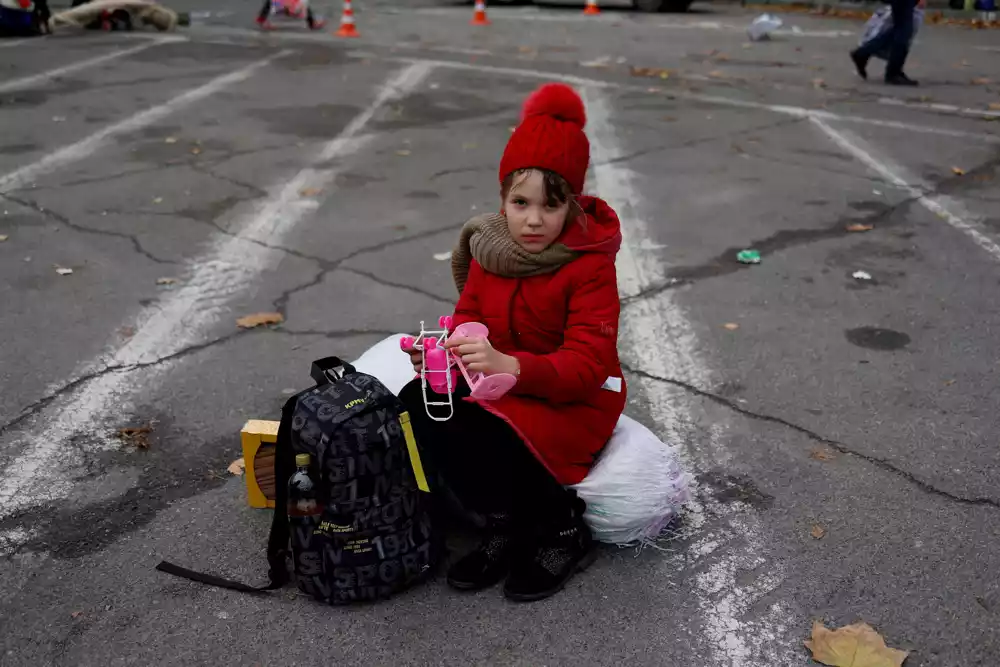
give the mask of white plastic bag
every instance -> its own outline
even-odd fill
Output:
[[[648,544],[654,542],[664,528],[677,514],[690,495],[691,476],[683,470],[676,449],[663,443],[646,427],[623,414],[599,459],[583,481],[572,487],[587,504],[585,520],[598,541],[617,545]],[[400,340],[404,334],[396,334],[385,339],[370,348],[353,364],[357,370],[376,377],[396,395],[415,376],[408,356],[400,350]]]
[[[401,350],[400,341],[405,334],[394,334],[384,339],[364,352],[352,365],[359,371],[375,377],[379,380],[394,394],[398,395],[402,388],[416,376],[414,372],[408,355]]]
[[[759,41],[769,39],[772,32],[783,25],[783,21],[778,17],[765,13],[754,19],[747,30],[748,35],[751,41]]]
[[[573,487],[587,504],[585,520],[598,541],[620,545],[651,544],[689,499],[691,476],[683,470],[676,450],[660,441],[649,429],[627,416],[622,415],[604,451],[585,479]]]

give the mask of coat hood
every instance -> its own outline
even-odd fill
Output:
[[[577,200],[586,217],[585,225],[578,221],[568,224],[557,241],[574,251],[585,253],[603,253],[614,257],[620,248],[622,237],[619,218],[613,209],[601,198],[590,196],[580,196]]]

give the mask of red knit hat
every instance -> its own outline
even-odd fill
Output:
[[[567,85],[559,83],[550,83],[542,86],[528,97],[523,106],[521,123],[511,135],[500,163],[499,174],[501,182],[509,174],[520,169],[535,168],[549,170],[558,174],[568,182],[574,194],[582,193],[590,156],[589,142],[583,130],[586,122],[586,114],[583,102],[577,93]]]

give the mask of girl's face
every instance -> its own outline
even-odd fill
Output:
[[[504,199],[503,206],[511,236],[522,248],[531,253],[539,253],[552,244],[560,235],[566,222],[570,207],[569,199],[562,202],[548,195],[543,174],[537,170],[531,170],[517,177]]]

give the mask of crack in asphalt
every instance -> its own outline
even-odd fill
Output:
[[[43,207],[35,201],[14,196],[4,193],[0,193],[0,198],[14,203],[34,211],[49,219],[80,233],[91,234],[130,240],[136,252],[157,264],[168,265],[176,265],[181,262],[161,258],[154,255],[143,247],[141,242],[136,235],[116,231],[95,229],[72,222],[65,216],[51,209]]]
[[[176,360],[211,347],[228,342],[236,338],[264,330],[262,329],[238,329],[238,330],[217,338],[187,346],[172,353],[147,362],[139,362],[131,364],[119,364],[106,366],[98,370],[92,371],[70,381],[28,405],[15,417],[6,423],[0,426],[0,436],[19,425],[64,395],[73,391],[87,382],[112,373],[127,373],[148,368]]]
[[[940,488],[899,467],[890,461],[854,449],[843,443],[823,436],[809,428],[780,417],[747,409],[732,400],[678,379],[661,376],[631,367],[623,363],[623,370],[643,378],[675,386],[689,393],[716,403],[750,419],[779,425],[803,435],[815,442],[828,447],[842,454],[862,460],[909,482],[928,494],[942,497],[960,504],[1000,508],[1000,500],[985,496],[971,497],[961,496]]]
[[[784,118],[778,121],[758,125],[711,136],[696,137],[674,144],[667,144],[645,148],[600,162],[592,162],[590,166],[600,166],[624,163],[653,153],[694,147],[703,144],[721,141],[732,140],[742,135],[758,132],[763,132],[806,122],[806,118]]]
[[[910,186],[921,193],[917,196],[907,197],[884,209],[862,217],[841,217],[831,226],[818,229],[789,229],[781,230],[763,239],[749,242],[741,247],[758,249],[763,256],[791,248],[810,244],[818,241],[849,236],[854,233],[846,230],[846,224],[857,223],[871,224],[883,229],[895,225],[890,222],[892,216],[922,199],[978,187],[980,182],[975,180],[975,176],[990,175],[1000,164],[1000,154],[959,176],[947,178],[929,188],[916,185]],[[653,297],[665,291],[695,283],[703,279],[726,275],[751,268],[753,265],[739,263],[734,257],[742,248],[732,247],[702,265],[674,267],[668,270],[664,280],[658,284],[652,285],[635,294],[623,297],[621,303],[623,307],[638,301]],[[886,183],[891,187],[897,186]]]
[[[322,283],[328,274],[338,269],[348,270],[364,277],[373,278],[358,270],[343,266],[347,262],[362,255],[386,249],[393,246],[433,236],[462,228],[462,224],[451,224],[419,232],[357,249],[341,257],[331,260],[319,258],[311,258],[320,265],[320,270],[309,280],[294,287],[289,288],[277,296],[272,302],[273,309],[288,318],[287,307],[290,299],[297,294]],[[387,282],[381,279],[376,279],[378,283],[414,291],[414,286]],[[441,297],[428,292],[426,296],[441,301]],[[419,293],[424,293],[418,287]]]
[[[810,244],[820,241],[844,237],[855,234],[846,230],[846,224],[861,223],[876,225],[883,229],[893,225],[888,221],[898,211],[916,202],[920,197],[909,197],[887,208],[862,217],[839,218],[833,225],[816,229],[789,229],[781,230],[765,238],[748,242],[745,246],[729,248],[709,261],[699,265],[681,266],[668,269],[664,280],[620,300],[623,307],[638,301],[648,299],[668,290],[695,283],[704,279],[727,275],[752,268],[752,264],[743,264],[737,261],[736,254],[744,247],[759,250],[762,257],[791,248]]]
[[[411,284],[397,282],[385,279],[375,274],[355,268],[347,266],[340,266],[340,270],[360,276],[378,284],[411,292],[417,294],[446,305],[453,308],[457,298],[448,298]]]
[[[99,176],[82,178],[60,182],[52,185],[34,185],[29,190],[33,192],[39,192],[93,184],[107,184],[115,180],[183,167],[188,167],[201,173],[206,173],[200,167],[207,166],[217,167],[235,158],[288,148],[288,144],[277,144],[248,149],[224,151],[217,155],[211,153],[207,155],[203,153],[198,157],[191,155],[178,156],[161,163]],[[258,186],[210,172],[213,177],[253,190],[259,196],[266,196],[266,192]],[[12,192],[23,192],[30,188],[14,189]],[[207,152],[212,149],[202,147]]]
[[[341,266],[346,262],[359,256],[411,241],[429,237],[458,229],[462,225],[450,224],[357,249],[335,260],[308,255],[288,248],[245,239],[273,250],[290,254],[319,264],[320,270],[308,281],[285,290],[272,302],[274,310],[281,313],[288,321],[287,304],[294,295],[321,283],[329,273],[340,268],[389,286],[414,291],[437,301],[452,304],[452,301],[409,285],[393,283],[368,275],[363,271]],[[121,372],[125,373],[174,360],[180,357],[227,341],[239,336],[266,329],[242,329],[228,335],[186,347],[174,353],[150,362],[110,366],[84,374],[26,406],[18,415],[5,424],[0,425],[0,436],[39,412],[55,400],[91,380],[109,373]],[[215,223],[199,220],[234,238],[239,236],[218,227]],[[300,332],[286,331],[290,334],[300,333],[304,335],[312,333],[329,337],[336,335],[330,332]],[[345,330],[343,337],[367,333],[367,330]],[[374,331],[370,333],[388,336],[398,332]]]
[[[268,333],[287,336],[309,335],[322,336],[329,339],[338,339],[369,335],[386,337],[400,332],[395,331],[372,329],[318,330],[292,330],[281,327],[258,327],[251,329],[239,329],[224,336],[188,346],[170,354],[148,362],[111,365],[85,374],[68,382],[25,407],[20,413],[5,424],[0,425],[0,437],[15,428],[59,398],[71,392],[90,381],[111,373],[127,373],[148,368],[179,359],[215,346],[223,344],[244,336]]]
[[[237,155],[231,154],[217,161],[213,159],[206,162],[196,163],[192,163],[188,165],[192,170],[241,188],[249,190],[257,198],[263,198],[269,195],[267,190],[256,185],[233,177],[217,173],[213,170],[224,162],[229,160]]]
[[[268,330],[273,334],[291,336],[317,336],[335,340],[369,335],[386,337],[394,335],[401,332],[396,331],[369,329],[324,330],[293,330],[282,327]]]

